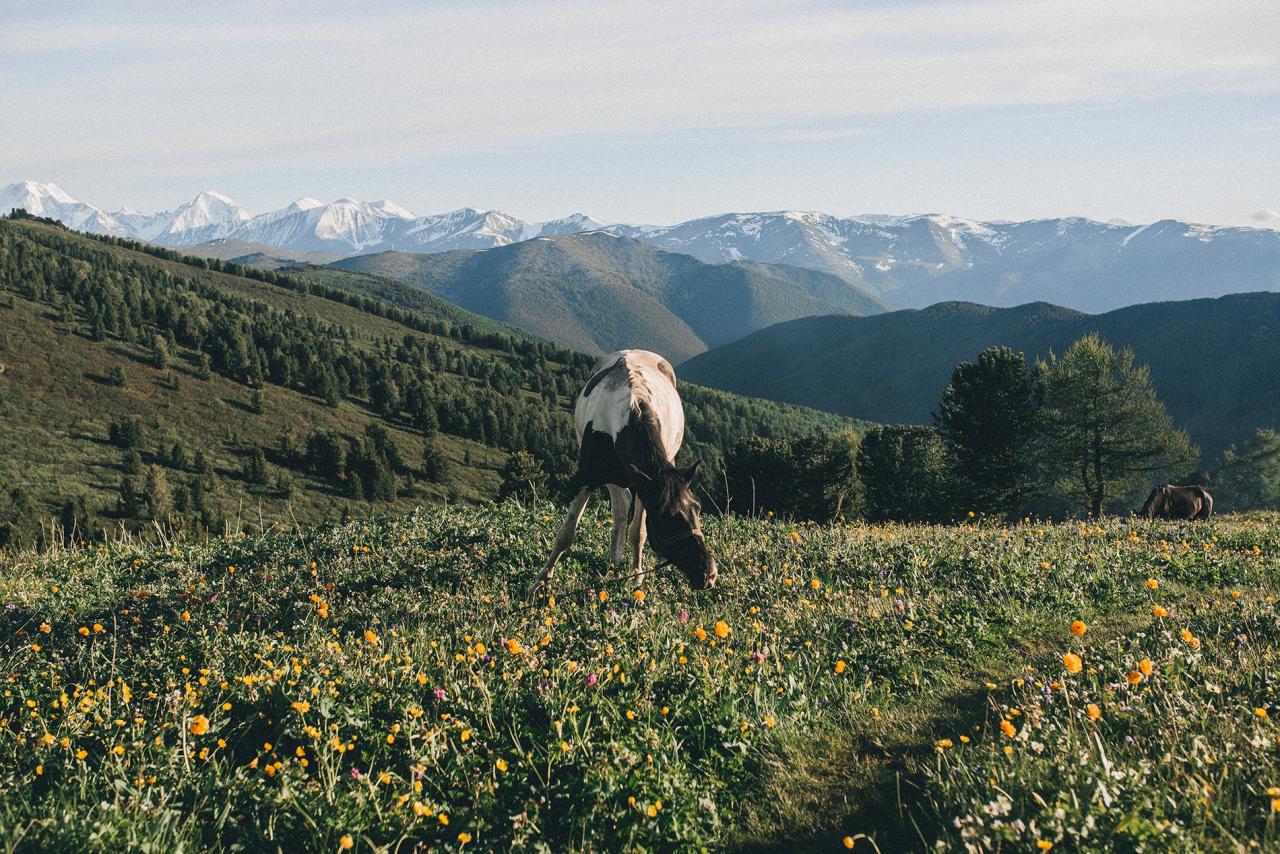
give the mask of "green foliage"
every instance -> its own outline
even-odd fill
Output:
[[[1220,512],[1280,508],[1280,435],[1272,428],[1261,428],[1238,449],[1234,446],[1225,452],[1211,479],[1216,510]]]
[[[855,463],[861,439],[852,430],[839,433],[814,434],[793,440],[755,437],[740,440],[725,457],[724,474],[729,499],[720,503],[734,512],[751,515],[768,514],[791,518],[825,521],[845,516],[854,517],[862,512],[861,483],[857,475]]]
[[[532,503],[547,496],[547,475],[538,461],[531,455],[525,452],[512,453],[500,473],[501,483],[498,494],[499,500],[512,496],[521,502]]]
[[[1199,455],[1184,431],[1177,430],[1151,386],[1148,366],[1134,366],[1134,352],[1127,348],[1118,353],[1096,335],[1089,335],[1073,344],[1060,359],[1054,354],[1037,365],[1038,379],[1043,388],[1044,464],[1057,489],[1073,501],[1082,501],[1095,518],[1107,510],[1125,507],[1140,499],[1154,481],[1193,470]]]
[[[857,469],[864,490],[867,519],[877,520],[926,521],[951,518],[958,513],[951,505],[950,473],[953,463],[947,447],[936,429],[916,425],[890,425],[873,429],[864,436],[856,458]]]
[[[1039,409],[1038,390],[1022,354],[1005,347],[991,347],[982,352],[975,363],[963,362],[957,365],[934,418],[940,434],[949,447],[954,464],[954,484],[960,504],[976,511],[1017,518],[1026,505],[1034,487],[1036,434]]]

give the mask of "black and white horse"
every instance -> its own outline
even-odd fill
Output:
[[[706,589],[716,584],[717,570],[700,527],[700,506],[689,488],[699,466],[680,472],[673,463],[684,437],[684,414],[671,364],[657,354],[642,350],[622,350],[602,358],[575,402],[575,423],[580,447],[578,465],[573,481],[576,491],[552,553],[539,577],[529,589],[530,594],[550,578],[557,562],[572,543],[580,519],[593,490],[607,485],[614,519],[611,559],[615,564],[626,561],[625,547],[629,537],[632,567],[643,583],[642,553],[647,538],[658,556],[680,569],[695,589]]]

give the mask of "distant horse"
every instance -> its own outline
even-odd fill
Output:
[[[551,554],[540,576],[529,588],[530,595],[549,580],[558,561],[571,544],[592,490],[607,485],[614,519],[611,559],[615,564],[626,561],[624,550],[629,534],[632,567],[639,583],[643,582],[642,553],[647,537],[658,555],[681,570],[694,589],[708,589],[716,583],[717,570],[700,526],[700,506],[689,488],[699,464],[680,472],[673,463],[683,440],[685,421],[671,363],[657,354],[642,350],[621,350],[602,358],[577,398],[574,415],[579,444],[578,466],[571,485],[577,489]]]
[[[1167,483],[1153,489],[1138,514],[1149,519],[1158,518],[1176,520],[1207,520],[1212,513],[1213,501],[1211,494],[1201,486],[1175,486]]]

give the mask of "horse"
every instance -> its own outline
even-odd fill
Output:
[[[626,562],[624,550],[629,539],[631,560],[638,586],[644,582],[642,552],[647,539],[664,564],[676,565],[694,589],[708,589],[715,585],[719,573],[700,526],[700,505],[689,488],[698,470],[698,462],[682,471],[673,463],[683,441],[685,421],[671,363],[656,353],[629,348],[611,353],[599,361],[575,402],[574,417],[579,449],[577,468],[570,485],[575,493],[543,571],[527,591],[529,596],[550,580],[556,564],[570,546],[591,493],[602,485],[608,488],[614,522],[610,560],[617,565]]]
[[[1212,495],[1201,486],[1176,486],[1167,483],[1153,489],[1138,514],[1150,520],[1156,518],[1194,520],[1207,520],[1212,512],[1213,502]]]

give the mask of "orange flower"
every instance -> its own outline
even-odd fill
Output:
[[[1158,604],[1152,605],[1152,613],[1155,617],[1160,618],[1167,617],[1169,613],[1167,609]]]
[[[1005,736],[1011,738],[1017,735],[1017,729],[1008,719],[1002,719],[1000,723],[1000,729]]]
[[[714,629],[716,635],[722,639],[727,637],[730,633],[730,627],[724,620],[720,620],[715,624]]]
[[[1082,660],[1080,656],[1069,652],[1063,655],[1063,663],[1065,668],[1069,674],[1078,674],[1082,669]]]
[[[636,602],[641,603],[645,601],[645,592],[641,589],[637,588],[633,593],[633,598]]]
[[[365,630],[363,633],[363,638],[366,643],[370,645],[377,645],[379,642],[379,638],[375,631],[369,630]]]
[[[1138,667],[1139,671],[1145,676],[1151,676],[1153,671],[1153,665],[1149,658],[1144,658],[1139,662]]]
[[[835,674],[840,674],[844,672],[847,666],[846,662],[842,659],[836,662],[834,668]]]
[[[698,626],[694,631],[694,635],[697,640],[702,641],[706,640],[707,636],[707,632],[702,626]]]
[[[198,715],[192,718],[188,726],[189,731],[194,735],[198,736],[202,736],[208,732],[210,728],[210,723],[207,717],[203,715]]]
[[[1148,578],[1146,582],[1147,588],[1154,590],[1159,588],[1159,583],[1156,579],[1152,578]]]
[[[1094,721],[1098,720],[1101,716],[1101,712],[1099,708],[1096,704],[1091,703],[1087,705],[1086,711],[1089,718]]]
[[[507,643],[507,648],[511,654],[520,654],[524,652],[524,648],[519,640],[515,638],[510,638]]]
[[[1077,619],[1072,622],[1070,629],[1073,635],[1079,636],[1083,636],[1088,629],[1088,625],[1081,620]]]
[[[1129,685],[1136,685],[1144,679],[1143,674],[1136,670],[1131,670],[1126,678]]]

